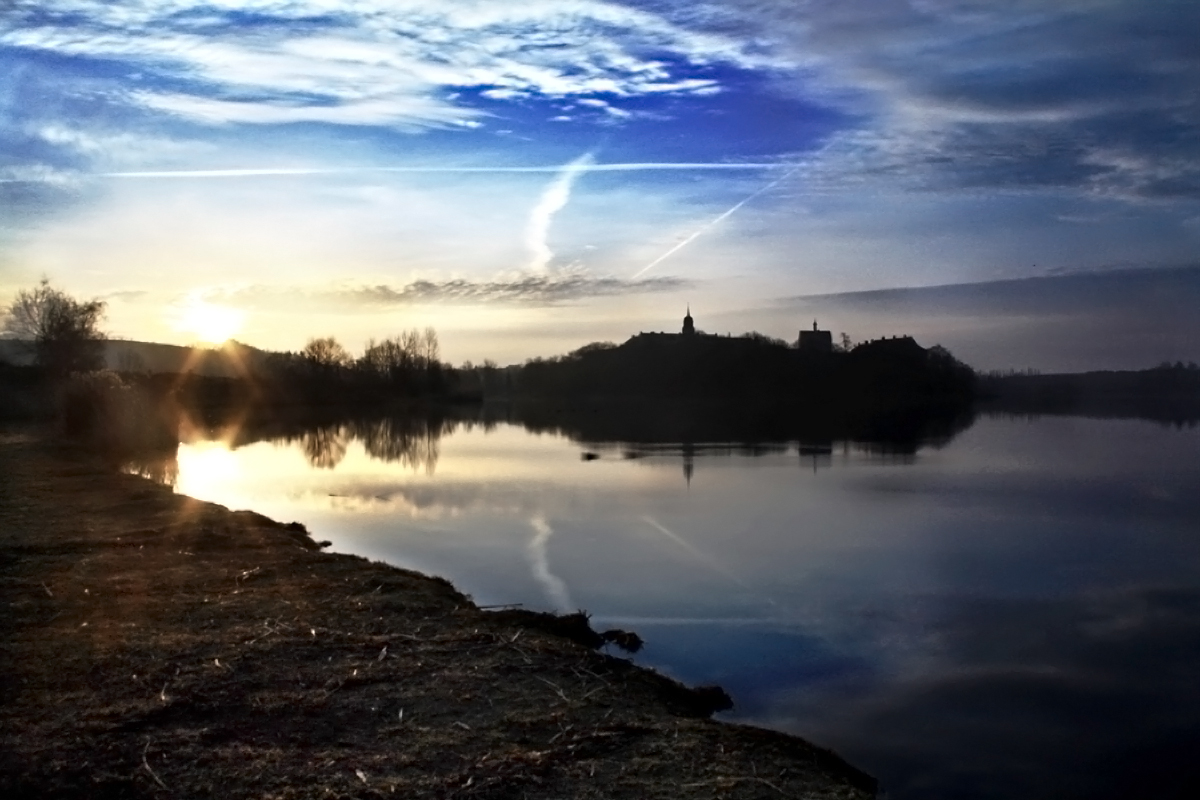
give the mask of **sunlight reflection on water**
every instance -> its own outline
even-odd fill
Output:
[[[881,778],[893,797],[1087,797],[1144,769],[1170,772],[1171,753],[1200,737],[1200,695],[1186,676],[1200,667],[1200,433],[1129,421],[984,418],[945,446],[897,455],[854,444],[632,448],[628,443],[581,443],[511,425],[447,427],[391,448],[342,428],[285,442],[258,442],[235,448],[199,440],[179,447],[177,490],[203,499],[303,523],[337,549],[448,577],[482,604],[521,603],[536,609],[589,610],[600,624],[633,627],[648,641],[638,660],[690,681],[721,682],[738,702],[732,717],[792,730],[833,748]],[[1118,763],[1113,754],[1141,753]]]

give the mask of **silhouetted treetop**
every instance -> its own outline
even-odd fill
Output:
[[[99,326],[104,315],[105,303],[99,300],[78,301],[43,279],[36,288],[20,291],[7,310],[4,325],[5,332],[31,344],[36,362],[53,374],[60,375],[97,369],[103,366],[102,342],[107,338]]]

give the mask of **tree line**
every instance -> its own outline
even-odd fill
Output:
[[[278,377],[286,376],[313,385],[351,385],[358,388],[384,389],[399,395],[418,395],[441,394],[449,388],[449,367],[441,362],[438,335],[433,327],[406,330],[395,336],[378,341],[369,339],[360,357],[354,356],[333,336],[310,338],[299,353],[269,354],[264,365]]]
[[[449,367],[440,361],[440,345],[435,328],[405,330],[392,337],[368,341],[362,354],[356,358],[333,336],[310,338],[298,353],[267,353],[250,367],[267,374],[258,377],[311,383],[320,382],[367,384],[389,388],[403,394],[438,393],[446,388]],[[102,326],[106,304],[98,299],[79,301],[43,279],[36,287],[19,291],[3,316],[3,333],[28,348],[38,369],[57,380],[75,374],[101,370],[105,364],[103,344],[108,337]]]
[[[113,449],[174,444],[182,414],[200,426],[222,418],[235,408],[243,415],[257,409],[266,414],[307,407],[348,408],[388,407],[396,400],[449,398],[457,383],[457,372],[442,362],[438,335],[434,328],[404,330],[392,337],[368,341],[361,354],[354,356],[333,336],[311,337],[299,352],[268,352],[231,342],[218,351],[194,350],[190,361],[193,365],[215,359],[237,367],[239,378],[208,377],[188,371],[178,375],[151,373],[143,369],[105,370],[104,301],[97,299],[79,301],[44,279],[32,288],[20,290],[8,306],[0,308],[0,332],[31,354],[34,366],[20,367],[0,363],[0,418],[58,418],[67,434]]]

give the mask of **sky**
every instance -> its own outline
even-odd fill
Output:
[[[634,3],[597,0],[6,0],[0,7],[0,304],[44,277],[75,296],[104,298],[112,336],[184,344],[228,334],[259,347],[296,350],[313,336],[334,335],[351,349],[413,327],[435,326],[446,360],[511,363],[651,330],[677,330],[689,304],[700,330],[735,334],[752,330],[791,340],[813,321],[860,341],[900,332],[945,345],[978,368],[1137,368],[1169,359],[1200,360],[1200,321],[1183,298],[1200,295],[1200,4],[1190,0],[642,0]]]

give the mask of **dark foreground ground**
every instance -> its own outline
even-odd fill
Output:
[[[304,798],[397,796],[451,798],[870,798],[875,782],[828,752],[786,735],[707,719],[720,694],[697,692],[579,642],[594,635],[541,615],[480,610],[447,582],[350,556],[323,554],[301,528],[190,499],[27,433],[0,432],[0,797],[223,797]]]

